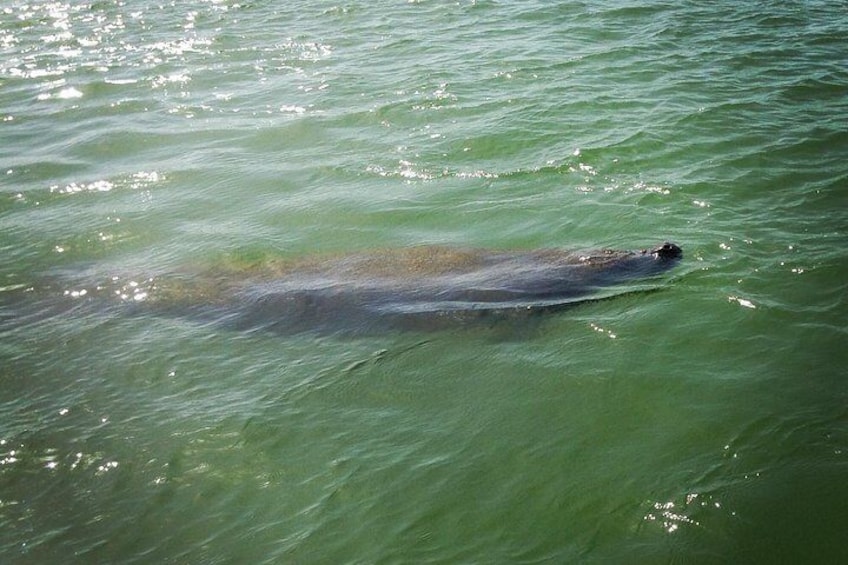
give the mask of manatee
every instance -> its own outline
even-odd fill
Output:
[[[604,296],[603,290],[615,284],[646,279],[672,268],[682,257],[682,248],[668,241],[656,247],[635,251],[604,250],[585,252],[550,249],[517,251],[427,246],[385,250],[278,263],[270,262],[248,269],[249,277],[232,268],[188,279],[178,285],[164,283],[150,294],[152,303],[157,309],[224,322],[227,326],[240,329],[266,329],[287,333],[308,330],[341,331],[368,331],[388,328],[431,329],[475,320],[549,311]]]
[[[109,283],[69,286],[61,282],[48,285],[54,292],[61,288],[62,307],[39,307],[29,321],[67,312],[79,312],[82,304],[97,305],[102,310],[185,317],[240,330],[269,330],[281,333],[312,331],[327,333],[369,333],[390,329],[437,329],[484,320],[502,320],[557,310],[582,302],[616,295],[607,289],[615,285],[646,280],[670,269],[682,259],[682,248],[668,241],[656,247],[633,251],[568,251],[559,249],[509,250],[423,246],[290,260],[264,260],[256,262],[231,262],[214,268],[155,276],[137,282],[113,277]]]

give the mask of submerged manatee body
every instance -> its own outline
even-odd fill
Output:
[[[425,246],[291,261],[268,260],[251,263],[239,262],[210,269],[157,276],[139,282],[113,277],[106,283],[68,283],[64,276],[38,288],[0,295],[0,328],[66,315],[81,316],[96,312],[109,315],[128,311],[141,315],[179,316],[241,330],[264,329],[282,333],[313,332],[370,333],[393,329],[431,330],[484,320],[525,319],[527,314],[547,311],[632,290],[633,284],[668,270],[682,258],[682,250],[671,242],[638,251],[571,252],[557,249],[510,251]],[[609,287],[631,282],[612,291]]]
[[[663,272],[675,265],[682,256],[681,248],[671,242],[653,248],[637,251],[570,252],[561,250],[505,251],[440,247],[417,247],[296,262],[257,269],[244,279],[220,274],[204,287],[190,284],[171,294],[164,286],[160,303],[175,311],[185,308],[203,317],[216,319],[238,329],[268,329],[285,333],[308,330],[343,331],[366,331],[392,328],[429,329],[482,318],[548,310],[603,296],[602,289],[620,283],[644,279]]]

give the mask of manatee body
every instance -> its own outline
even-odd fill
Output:
[[[556,249],[507,251],[426,246],[290,261],[239,262],[201,271],[174,273],[137,281],[112,276],[108,282],[71,282],[64,276],[20,291],[0,293],[0,330],[57,316],[116,315],[127,311],[140,315],[182,316],[239,330],[263,329],[283,333],[314,331],[325,333],[371,333],[392,329],[439,329],[482,320],[525,319],[526,314],[554,310],[583,301],[611,296],[608,286],[650,278],[673,267],[683,255],[676,244],[666,243],[654,248],[637,251],[570,252]]]
[[[665,243],[654,248],[637,251],[570,252],[561,250],[507,251],[437,247],[418,247],[358,254],[280,265],[242,281],[223,276],[208,295],[206,306],[196,304],[200,296],[186,290],[195,311],[206,317],[216,318],[235,328],[263,328],[287,333],[313,329],[365,331],[386,328],[429,329],[480,318],[555,309],[599,296],[601,289],[620,283],[642,279],[661,273],[675,265],[682,256],[682,249],[673,243]]]

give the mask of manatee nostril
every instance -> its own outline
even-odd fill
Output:
[[[683,255],[682,249],[676,244],[669,242],[664,243],[650,252],[659,258],[668,259],[672,259],[681,258]]]

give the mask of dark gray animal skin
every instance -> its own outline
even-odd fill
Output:
[[[253,265],[243,262],[202,271],[153,277],[138,282],[111,276],[107,283],[68,283],[65,276],[16,292],[4,292],[0,302],[0,330],[61,315],[84,316],[133,314],[140,315],[182,316],[239,330],[267,330],[287,334],[308,331],[363,334],[396,329],[434,330],[483,321],[527,319],[527,315],[561,309],[569,305],[610,296],[609,286],[648,279],[673,267],[682,257],[682,249],[671,242],[639,251],[570,252],[557,249],[510,251],[425,246],[292,261],[261,261]]]
[[[242,328],[262,328],[285,332],[319,329],[366,331],[385,327],[427,329],[493,316],[558,309],[571,304],[596,298],[601,289],[620,283],[648,278],[670,269],[682,258],[682,249],[668,242],[654,248],[637,251],[566,252],[561,250],[507,251],[422,247],[345,256],[297,266],[273,278],[245,283],[230,290],[237,306],[228,305],[222,311],[232,326]]]

